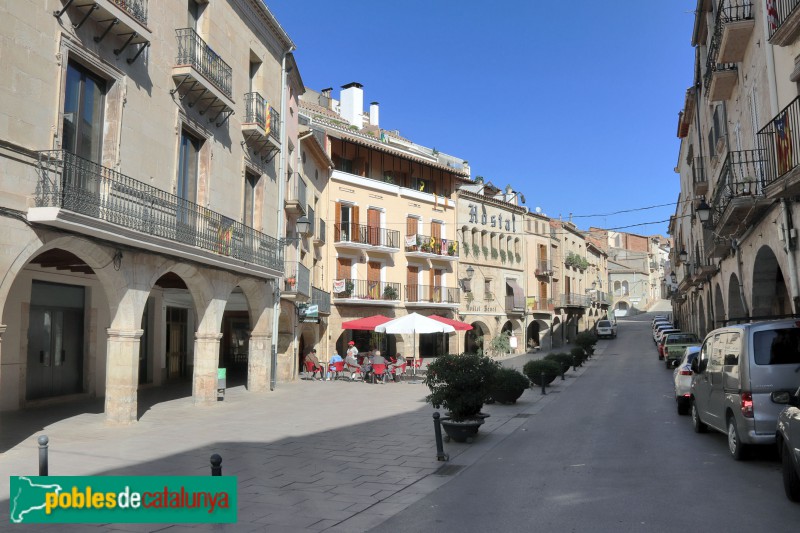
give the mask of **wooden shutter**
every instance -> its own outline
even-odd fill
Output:
[[[352,264],[350,258],[337,258],[337,279],[351,279],[351,270]]]
[[[380,211],[369,207],[367,220],[368,230],[368,243],[372,245],[381,245],[380,232]]]
[[[334,242],[339,242],[341,239],[341,202],[335,202],[334,215],[335,215],[334,226]]]
[[[380,278],[381,263],[372,261],[368,262],[367,277],[369,296],[374,299],[380,299],[381,295]]]
[[[406,234],[407,236],[416,235],[418,231],[418,219],[415,217],[407,217],[407,229]],[[415,245],[411,247],[406,246],[406,251],[417,251],[418,247]]]
[[[359,224],[359,206],[352,206],[351,211],[350,239],[349,240],[360,243],[364,243],[365,241],[364,237],[361,231]]]
[[[406,284],[407,292],[406,297],[408,302],[417,302],[419,297],[418,296],[418,285],[419,281],[418,276],[419,269],[415,266],[408,266],[407,269],[407,286]]]
[[[442,303],[442,292],[441,281],[442,269],[431,269],[431,287],[432,301],[436,303]]]

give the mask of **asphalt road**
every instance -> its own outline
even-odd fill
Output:
[[[651,314],[620,320],[618,339],[598,341],[606,344],[604,354],[594,359],[589,371],[551,403],[471,467],[464,468],[444,486],[375,529],[396,532],[447,531],[479,532],[494,531],[576,531],[607,532],[644,531],[797,532],[800,528],[800,505],[791,503],[784,495],[777,455],[770,449],[760,450],[747,462],[735,462],[728,454],[725,436],[719,433],[695,434],[688,416],[678,416],[673,398],[671,374],[658,359],[650,333]]]

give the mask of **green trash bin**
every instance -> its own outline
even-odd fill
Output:
[[[218,368],[217,375],[217,401],[223,401],[225,393],[226,385],[226,368]]]

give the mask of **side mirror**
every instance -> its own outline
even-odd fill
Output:
[[[699,360],[698,365],[699,373],[703,373],[707,369],[708,361],[709,360]]]
[[[697,374],[700,373],[698,361],[697,359],[694,359],[691,364],[691,368],[693,372],[693,373]]]

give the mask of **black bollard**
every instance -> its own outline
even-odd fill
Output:
[[[541,378],[541,393],[542,395],[546,395],[546,385],[545,374],[543,371],[540,376]]]
[[[449,455],[444,453],[442,437],[441,430],[440,413],[438,411],[433,413],[434,426],[435,432],[435,437],[437,452],[437,461],[445,461],[449,460]]]
[[[577,365],[578,367],[577,358],[574,356],[572,357],[573,361],[573,371],[577,371]]]
[[[559,366],[560,366],[561,374],[561,380],[565,380],[564,372],[565,372],[564,364],[562,361]]]
[[[48,476],[48,446],[49,440],[46,435],[41,435],[43,436],[38,437],[39,451],[39,476]]]
[[[211,476],[222,476],[222,466],[221,468],[222,459],[219,454],[214,454],[210,457],[211,469]]]

